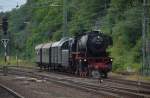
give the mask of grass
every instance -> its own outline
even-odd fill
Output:
[[[140,80],[138,81],[150,82],[150,77],[148,76],[143,76],[135,74],[136,75],[131,75],[126,78],[129,80],[138,80],[136,81]]]
[[[129,71],[129,69],[118,69],[114,71],[113,70],[113,75],[116,76],[124,77],[125,79],[130,80],[138,81],[139,79],[139,81],[150,82],[150,76],[146,75],[148,76],[143,75],[139,72],[140,70],[139,69],[141,68],[137,67],[132,68],[131,70],[131,67]]]
[[[0,63],[0,67],[7,65],[8,66],[17,66],[30,67],[34,67],[36,64],[32,61],[19,59],[17,60],[16,58],[12,57],[8,59],[6,64],[3,58],[2,60],[1,58]]]

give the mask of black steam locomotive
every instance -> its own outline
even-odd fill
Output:
[[[41,67],[47,68],[51,70],[61,70],[73,73],[78,74],[81,76],[93,75],[94,72],[98,72],[101,76],[106,77],[107,77],[107,73],[111,70],[112,66],[112,59],[111,59],[106,51],[107,47],[112,44],[112,38],[98,31],[90,31],[92,32],[88,32],[76,35],[74,38],[62,38],[60,41],[37,45],[35,48],[36,52],[36,63]]]

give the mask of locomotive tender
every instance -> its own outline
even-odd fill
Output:
[[[80,74],[80,76],[83,72],[86,75],[92,75],[93,72],[98,72],[101,76],[106,77],[108,72],[111,71],[112,65],[112,59],[111,59],[106,51],[107,47],[112,44],[112,38],[98,31],[90,31],[92,32],[88,32],[76,35],[74,38],[62,38],[60,41],[47,43],[38,45],[35,47],[36,55],[36,62],[38,65],[38,66],[42,68],[42,67],[47,68],[53,70],[61,70],[73,73]]]

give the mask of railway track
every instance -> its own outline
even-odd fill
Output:
[[[30,69],[30,71],[24,70],[12,69],[7,73],[10,74],[22,76],[35,78],[40,80],[44,80],[50,82],[54,82],[52,83],[58,84],[60,85],[69,87],[84,91],[92,93],[97,94],[104,96],[109,96],[109,97],[110,98],[117,98],[119,97],[115,94],[110,93],[108,92],[102,91],[98,91],[95,89],[93,89],[93,88],[86,85],[80,84],[74,83],[76,82],[71,82],[67,80],[66,81],[63,79],[51,77],[48,76],[48,73],[47,75],[43,75],[36,72],[32,72]],[[108,97],[104,97],[104,98],[108,98]]]
[[[1,84],[0,85],[0,98],[25,98],[23,97],[22,96],[11,89]]]
[[[112,79],[112,77],[108,79],[105,80],[112,82],[120,83],[129,85],[140,86],[141,87],[150,89],[150,83],[143,82],[139,81],[134,81],[128,80],[120,79],[113,77]]]
[[[112,95],[112,96],[120,98],[120,97],[124,96],[126,98],[136,98],[138,97],[143,98],[141,97],[145,98],[143,97],[149,97],[144,94],[141,94],[133,90],[129,89],[125,89],[122,87],[115,87],[114,85],[114,87],[110,85],[95,85],[90,83],[86,83],[84,82],[71,80],[69,79],[70,80],[66,79],[59,79],[54,77],[48,76],[47,77],[48,81],[50,79],[59,81],[65,83],[70,83],[71,85],[75,85],[75,87],[78,86],[93,89],[91,90],[100,91],[98,92],[103,91],[102,93],[105,94]],[[105,93],[108,92],[110,93]],[[41,76],[43,76],[42,74]]]
[[[89,80],[93,82],[82,81],[86,79],[84,78],[71,77],[67,76],[68,78],[63,78],[67,75],[53,75],[56,73],[50,74],[52,73],[39,73],[34,70],[34,71],[30,69],[24,69],[12,68],[14,69],[10,69],[9,74],[13,74],[20,75],[29,76],[31,77],[43,79],[47,81],[53,82],[58,84],[67,86],[82,90],[89,92],[95,93],[96,94],[105,95],[114,98],[150,98],[150,89],[148,83],[145,83],[145,85],[142,81],[142,84],[140,86],[133,82],[125,80],[126,81],[119,79],[106,79],[104,80],[105,82],[101,84],[96,84],[97,80]],[[75,79],[76,78],[78,79]]]

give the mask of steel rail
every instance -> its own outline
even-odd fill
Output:
[[[2,84],[0,84],[0,87],[4,89],[10,94],[16,98],[24,98],[24,97],[15,91]]]

